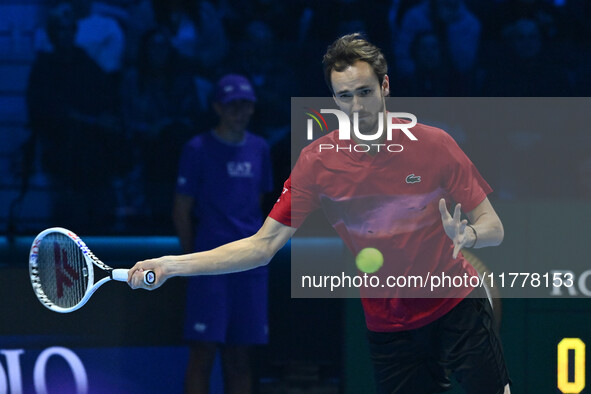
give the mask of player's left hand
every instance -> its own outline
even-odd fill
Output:
[[[457,258],[459,251],[467,244],[469,245],[471,241],[465,231],[467,224],[467,220],[461,220],[461,205],[459,203],[455,206],[453,216],[448,212],[445,199],[441,198],[439,202],[439,210],[441,214],[442,224],[447,235],[453,242],[454,247],[453,252],[453,259]]]

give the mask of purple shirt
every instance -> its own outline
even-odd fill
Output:
[[[176,192],[180,194],[192,196],[194,200],[194,214],[196,221],[196,226],[194,247],[196,251],[208,250],[232,241],[253,235],[263,223],[260,195],[273,190],[269,147],[264,139],[247,132],[243,140],[237,144],[231,144],[220,139],[212,131],[196,136],[185,145],[180,161]]]

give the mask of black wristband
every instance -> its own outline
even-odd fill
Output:
[[[469,227],[473,230],[475,238],[474,243],[468,248],[474,248],[476,246],[478,239],[477,232],[473,226],[469,224],[469,225],[466,226]]]

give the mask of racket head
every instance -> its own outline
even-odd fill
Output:
[[[80,238],[74,232],[58,227],[54,227],[43,231],[36,237],[31,247],[29,258],[29,270],[30,278],[35,295],[44,306],[53,311],[63,313],[73,312],[81,307],[90,297],[93,292],[94,275],[93,260],[87,255],[92,253]]]

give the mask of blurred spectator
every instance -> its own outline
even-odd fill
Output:
[[[294,42],[297,34],[297,16],[301,11],[302,6],[300,1],[253,0],[248,1],[236,0],[225,0],[219,2],[217,7],[223,19],[229,38],[233,41],[241,38],[246,25],[253,21],[261,21],[268,25],[273,31],[277,39],[283,42]]]
[[[196,111],[195,92],[193,88],[191,75],[178,68],[178,56],[171,43],[171,36],[167,29],[157,28],[145,33],[141,40],[136,65],[126,71],[122,92],[124,99],[125,118],[128,129],[140,140],[151,140],[157,137],[163,129],[173,124],[180,124],[186,129],[192,129],[194,120],[200,116]]]
[[[217,9],[209,1],[185,0],[154,0],[154,7],[159,23],[164,26],[169,28],[173,35],[172,42],[177,51],[194,67],[198,67],[200,73],[213,73],[225,56],[228,48],[226,33],[220,16]]]
[[[486,62],[494,63],[499,47],[495,47],[495,42],[506,39],[509,30],[513,28],[519,21],[528,20],[535,22],[544,47],[543,51],[552,64],[571,69],[577,61],[580,50],[577,46],[583,35],[584,29],[579,28],[578,17],[574,17],[567,12],[567,7],[558,5],[557,2],[545,0],[508,0],[497,5],[487,18],[486,36],[491,42],[491,48],[486,48]],[[584,24],[588,24],[587,20]]]
[[[261,134],[269,135],[268,130],[288,125],[290,121],[290,97],[296,96],[297,82],[294,78],[285,78],[285,71],[290,63],[289,59],[294,55],[289,52],[289,47],[280,44],[270,26],[264,22],[256,20],[249,23],[241,39],[237,43],[235,51],[241,61],[238,67],[244,74],[248,75],[258,93],[258,100],[261,111],[254,114],[253,125]]]
[[[502,57],[497,56],[495,64],[490,64],[486,72],[482,94],[490,96],[569,96],[572,91],[567,71],[560,63],[556,64],[556,59],[546,55],[542,35],[536,22],[530,19],[522,19],[505,28],[505,47],[501,49]]]
[[[146,199],[144,207],[139,199],[131,203],[137,211],[147,207],[154,224],[172,231],[172,223],[169,214],[172,208],[171,192],[174,188],[178,160],[182,146],[193,134],[197,119],[203,124],[206,118],[199,110],[193,79],[191,75],[179,69],[177,53],[172,45],[170,33],[164,27],[148,31],[142,38],[138,52],[137,65],[127,70],[122,86],[123,113],[127,130],[133,138],[135,149],[134,155],[135,163],[133,183]]]
[[[121,70],[125,48],[125,34],[119,23],[113,15],[122,18],[126,18],[125,10],[98,2],[93,2],[89,0],[83,0],[75,1],[71,0],[58,3],[55,7],[68,7],[77,26],[74,42],[78,47],[83,48],[92,59],[107,73],[115,72]],[[34,34],[34,47],[37,52],[52,52],[54,48],[45,27],[39,27]]]
[[[84,4],[88,7],[84,15],[78,22],[78,32],[76,38],[76,45],[84,49],[87,53],[104,71],[108,73],[120,71],[122,64],[125,47],[125,35],[123,30],[115,18],[111,17],[109,11],[114,13],[124,14],[123,10],[118,9],[104,5],[100,2],[92,2],[88,0],[79,0],[79,4]]]
[[[234,51],[241,60],[239,70],[250,78],[257,93],[258,110],[253,114],[252,129],[263,135],[272,148],[274,165],[277,185],[281,185],[291,168],[289,148],[285,144],[289,145],[290,137],[291,102],[290,97],[298,97],[298,78],[285,78],[285,72],[293,62],[289,61],[295,56],[290,50],[291,46],[279,43],[275,34],[267,23],[258,20],[251,22],[246,26],[246,30]]]
[[[494,38],[499,38],[503,36],[503,31],[505,27],[523,19],[529,19],[535,21],[545,41],[549,41],[558,38],[564,38],[568,27],[565,23],[558,8],[553,5],[553,2],[544,0],[507,0],[496,5],[491,15],[486,19],[487,23],[487,36]]]
[[[329,0],[323,1],[303,0],[298,22],[298,41],[304,45],[312,44],[312,40],[320,40],[324,46],[342,32],[343,22],[359,21],[367,27],[362,32],[378,43],[387,43],[389,39],[382,28],[387,23],[389,3],[387,0],[373,0],[370,7],[363,0]],[[350,29],[347,33],[351,33]]]
[[[339,18],[335,13],[339,13],[336,0],[319,2],[315,1],[304,0],[302,10],[298,17],[297,34],[297,43],[301,46],[312,46],[318,42],[322,42],[324,47],[326,42],[330,42],[336,34]],[[334,17],[329,18],[325,16],[330,14]]]
[[[416,67],[410,77],[401,79],[398,84],[393,85],[394,87],[393,94],[399,96],[424,97],[433,97],[456,96],[460,90],[458,78],[452,78],[453,74],[447,58],[444,53],[441,42],[438,36],[431,32],[424,32],[416,35],[411,46],[411,58]]]
[[[156,17],[151,0],[132,0],[132,2],[127,8],[128,14],[126,28],[126,53],[125,60],[130,64],[135,64],[137,57],[141,39],[147,31],[151,30],[157,27]]]
[[[29,78],[27,90],[27,101],[31,128],[38,136],[41,144],[43,168],[51,178],[55,190],[54,209],[54,222],[82,232],[107,231],[116,211],[112,183],[115,178],[122,175],[128,168],[127,161],[129,154],[119,114],[117,88],[112,79],[81,49],[75,46],[76,25],[71,7],[66,4],[60,4],[49,15],[46,28],[53,49],[51,53],[39,52],[34,62]]]
[[[461,73],[468,73],[473,69],[478,51],[481,27],[477,18],[467,9],[462,0],[425,0],[416,6],[408,10],[403,17],[394,45],[396,70],[402,78],[412,75],[415,71],[416,65],[412,58],[411,47],[416,35],[422,32],[432,31],[439,37],[442,47],[449,55],[450,63],[454,70]]]

